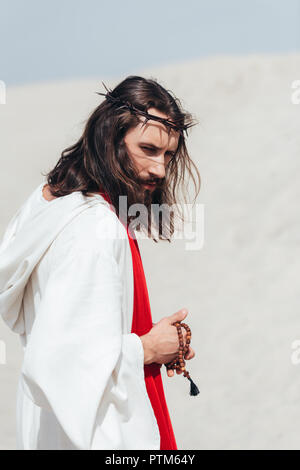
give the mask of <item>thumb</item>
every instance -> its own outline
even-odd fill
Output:
[[[169,322],[172,323],[176,322],[177,321],[181,321],[185,319],[188,313],[188,310],[185,308],[183,308],[169,317]]]

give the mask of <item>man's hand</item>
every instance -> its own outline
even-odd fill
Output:
[[[187,309],[182,309],[171,316],[162,318],[158,323],[153,323],[152,329],[145,335],[141,336],[144,349],[144,363],[147,364],[154,362],[162,364],[166,364],[176,358],[179,350],[179,344],[177,330],[173,325],[174,322],[179,321],[179,322],[184,320],[188,313]],[[196,355],[190,346],[184,358],[187,360],[191,359]],[[186,332],[183,328],[183,335],[184,345],[186,342]],[[174,375],[174,371],[167,371],[170,377]],[[177,371],[178,374],[183,372],[181,371]]]
[[[195,353],[193,349],[192,349],[190,345],[184,357],[185,360],[189,360],[195,357]],[[174,376],[174,370],[167,370],[167,375],[170,377]],[[180,371],[176,370],[176,372],[178,375],[183,373],[183,371],[179,370]]]

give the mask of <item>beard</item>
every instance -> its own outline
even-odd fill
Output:
[[[142,232],[152,239],[154,233],[156,237],[159,232],[159,219],[153,212],[160,206],[165,203],[165,188],[166,180],[165,178],[154,181],[157,183],[155,188],[146,189],[143,185],[148,181],[139,179],[135,174],[132,178],[135,184],[133,188],[124,187],[123,195],[127,194],[127,206],[121,209],[120,214],[122,220],[128,224],[130,224],[131,229]],[[129,215],[129,211],[132,206],[131,213],[134,215]],[[143,206],[140,211],[138,205]],[[152,210],[152,204],[156,205]],[[163,212],[165,212],[165,207]]]
[[[143,210],[139,211],[137,208],[138,215],[128,216],[128,223],[130,223],[130,227],[134,230],[141,232],[151,238],[157,238],[165,224],[164,220],[168,221],[168,210],[164,198],[164,192],[162,187],[160,185],[154,189],[148,189],[142,188],[142,190],[137,192],[135,200],[135,203],[139,203],[143,205]],[[169,237],[169,230],[165,227],[164,229]],[[161,211],[159,216],[158,211]]]

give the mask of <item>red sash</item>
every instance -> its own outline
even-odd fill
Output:
[[[144,365],[145,383],[147,391],[158,425],[160,433],[160,450],[177,450],[177,446],[166,402],[163,386],[160,370],[161,364],[155,363]],[[140,252],[136,238],[132,232],[129,233],[128,227],[125,227],[127,232],[132,255],[134,282],[134,302],[132,326],[131,332],[141,336],[149,332],[152,327],[152,318],[147,286]],[[111,202],[107,194],[100,193],[109,204]]]

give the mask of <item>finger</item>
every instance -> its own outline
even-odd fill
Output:
[[[179,322],[183,320],[184,320],[188,313],[188,310],[185,308],[182,309],[172,315],[168,317],[169,323],[171,323],[171,324],[178,321]]]
[[[187,359],[189,356],[191,352],[191,346],[188,346],[187,350],[184,356],[184,359]]]
[[[185,359],[188,360],[189,360],[195,357],[195,352],[189,345],[189,348],[185,356]]]

